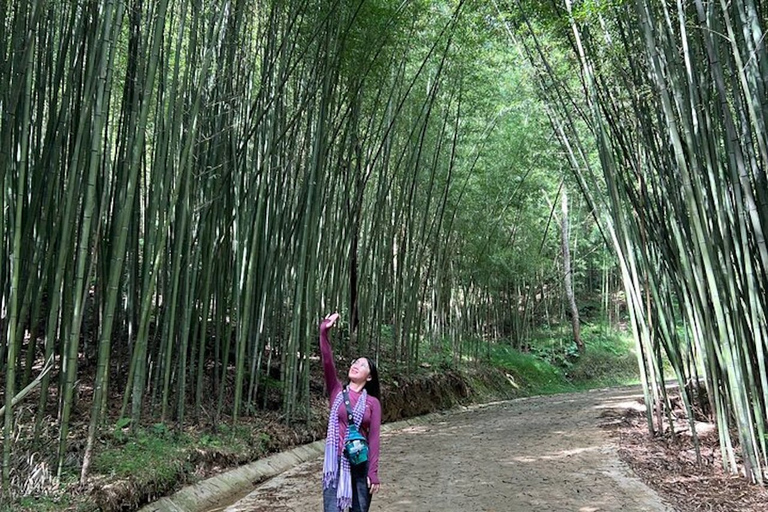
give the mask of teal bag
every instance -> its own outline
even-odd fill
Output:
[[[347,410],[348,418],[348,423],[347,434],[345,440],[343,453],[347,458],[352,466],[358,466],[368,461],[368,443],[366,439],[355,424],[353,415],[349,400],[348,394],[345,388],[344,393],[344,399]]]

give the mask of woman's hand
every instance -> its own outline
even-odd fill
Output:
[[[320,325],[320,330],[326,331],[330,329],[334,324],[339,317],[339,313],[328,314],[321,322]]]
[[[380,484],[376,483],[376,484],[372,483],[370,477],[367,478],[367,483],[369,491],[372,495],[379,491],[380,488]]]

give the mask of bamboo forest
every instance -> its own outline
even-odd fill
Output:
[[[328,413],[318,346],[318,325],[329,312],[341,315],[330,337],[340,370],[362,354],[379,365],[384,422],[421,414],[409,400],[416,393],[432,396],[448,409],[446,386],[466,385],[465,403],[632,383],[638,385],[646,441],[687,433],[693,465],[707,465],[699,433],[709,424],[720,456],[715,466],[757,496],[768,479],[768,251],[763,224],[768,222],[768,55],[764,41],[768,4],[755,0],[0,0],[0,375],[2,468],[0,510],[135,510],[198,479],[325,436]],[[485,399],[472,393],[478,381],[493,389]],[[142,457],[155,449],[168,465]]]

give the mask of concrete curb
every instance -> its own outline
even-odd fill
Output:
[[[325,439],[299,446],[290,450],[267,457],[188,486],[168,497],[162,498],[141,508],[138,512],[202,512],[224,502],[230,497],[248,493],[258,483],[275,476],[299,464],[323,456],[325,447]],[[467,410],[468,406],[446,411],[432,413],[400,421],[382,425],[382,433],[428,423],[436,418],[458,410]]]

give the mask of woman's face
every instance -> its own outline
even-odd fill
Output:
[[[363,383],[371,379],[370,373],[371,374],[369,363],[366,357],[361,357],[352,362],[349,370],[348,377],[350,381],[358,383]]]

